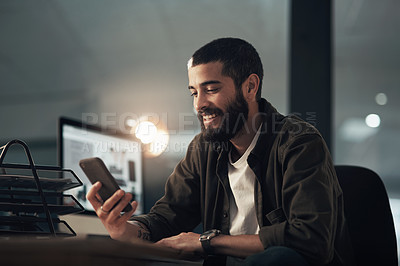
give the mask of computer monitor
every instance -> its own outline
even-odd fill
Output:
[[[61,117],[59,121],[58,147],[59,159],[59,163],[62,168],[68,168],[73,170],[83,182],[83,186],[66,191],[66,194],[72,194],[83,206],[86,214],[94,214],[94,210],[90,203],[86,198],[86,194],[92,185],[79,166],[79,161],[84,158],[94,157],[98,157],[102,159],[110,172],[115,178],[121,189],[127,192],[131,192],[138,203],[138,207],[134,215],[142,214],[144,209],[143,181],[142,168],[142,156],[140,144],[133,136],[126,134],[120,134],[115,132],[108,131],[97,126],[84,123],[83,122]]]

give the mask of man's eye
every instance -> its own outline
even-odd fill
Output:
[[[218,88],[208,88],[207,91],[209,93],[213,93],[218,91],[220,89]]]
[[[192,92],[190,96],[196,96],[197,94],[197,92]]]

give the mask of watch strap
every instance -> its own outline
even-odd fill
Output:
[[[206,254],[213,254],[213,249],[210,242],[212,238],[213,238],[221,234],[221,231],[216,229],[212,229],[212,230],[207,231],[202,234],[199,239],[204,250]]]
[[[202,241],[201,242],[202,246],[206,254],[213,254],[213,250],[211,246],[210,241],[212,239],[207,239]]]

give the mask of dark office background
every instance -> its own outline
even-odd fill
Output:
[[[295,0],[249,0],[196,1],[174,0],[167,1],[89,0],[0,0],[0,143],[16,138],[25,140],[31,148],[36,162],[42,164],[57,165],[57,120],[60,115],[80,119],[87,113],[96,114],[111,126],[120,126],[119,118],[128,113],[140,115],[149,112],[167,116],[167,128],[177,132],[170,135],[170,149],[158,157],[145,160],[144,169],[146,184],[146,203],[147,209],[162,194],[164,182],[175,165],[184,154],[186,145],[200,129],[195,121],[182,129],[182,115],[188,117],[194,114],[187,86],[186,62],[194,51],[209,40],[224,36],[245,38],[257,48],[264,63],[265,77],[262,95],[270,101],[283,113],[295,112],[319,128],[329,143],[336,164],[362,165],[376,171],[383,179],[391,199],[392,209],[396,222],[400,224],[400,175],[397,167],[400,161],[400,121],[398,117],[400,98],[400,17],[400,2],[396,0],[359,0],[309,1],[305,4]],[[364,121],[369,114],[378,114],[380,123],[377,127]],[[10,154],[9,161],[24,162],[20,150]],[[377,116],[372,116],[371,123],[377,123]]]

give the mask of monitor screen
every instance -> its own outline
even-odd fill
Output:
[[[142,170],[142,157],[140,143],[131,136],[115,133],[111,133],[99,127],[81,122],[65,118],[59,118],[59,125],[58,148],[60,167],[65,168],[72,169],[83,182],[83,186],[66,191],[66,194],[72,194],[82,205],[85,209],[86,213],[93,213],[94,210],[89,201],[86,200],[86,194],[91,187],[91,183],[79,166],[79,160],[91,157],[98,157],[102,159],[110,172],[116,180],[122,190],[127,192],[131,192],[138,203],[138,207],[134,215],[142,214],[144,209],[143,181]]]

